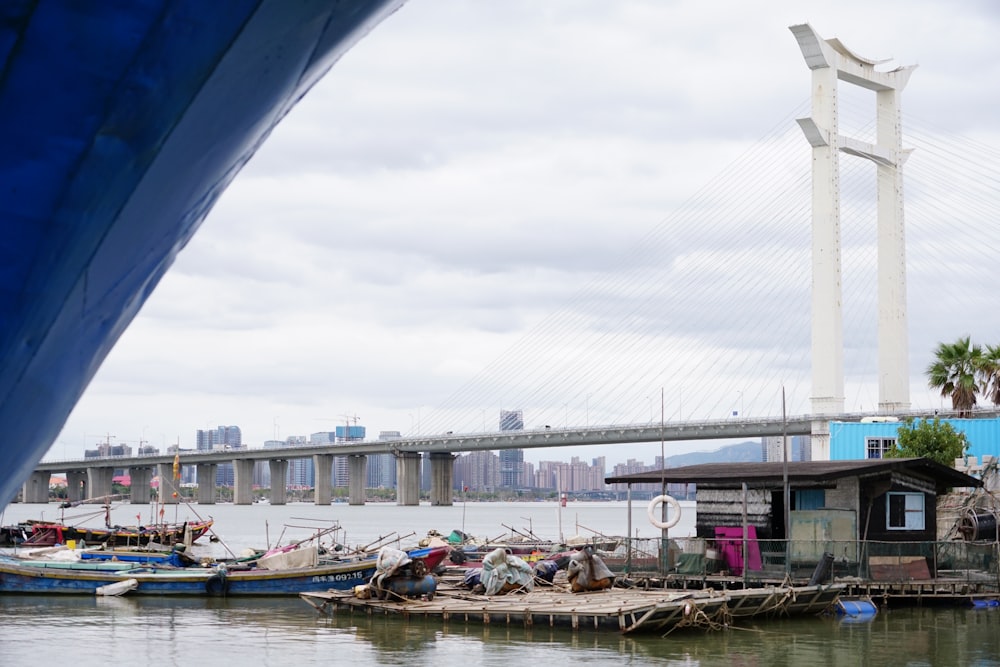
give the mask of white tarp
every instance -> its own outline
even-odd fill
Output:
[[[257,568],[272,571],[313,567],[318,564],[318,545],[314,543],[310,546],[304,546],[288,551],[280,551],[262,556],[257,562]]]

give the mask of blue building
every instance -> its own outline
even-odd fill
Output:
[[[895,445],[900,427],[907,425],[905,421],[879,421],[875,422],[830,422],[830,460],[849,460],[883,458],[884,453]],[[966,456],[975,456],[981,460],[983,456],[1000,456],[1000,417],[995,418],[965,419],[951,418],[941,419],[941,423],[949,423],[956,431],[964,433],[968,442]]]

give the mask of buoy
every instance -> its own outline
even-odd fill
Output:
[[[678,501],[671,496],[667,495],[659,495],[651,500],[647,508],[647,513],[650,523],[655,527],[662,529],[668,529],[678,524],[681,517],[681,508]],[[654,511],[662,503],[666,503],[673,508],[672,517],[666,521],[661,521]]]

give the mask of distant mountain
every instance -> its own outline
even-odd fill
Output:
[[[756,440],[725,446],[714,451],[702,452],[695,452],[666,457],[666,465],[671,468],[707,463],[726,462],[761,462],[763,458],[761,441]]]

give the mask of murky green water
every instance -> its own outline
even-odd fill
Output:
[[[903,609],[882,613],[868,623],[847,624],[832,618],[786,619],[759,622],[713,633],[689,632],[658,636],[624,637],[614,633],[595,634],[559,629],[447,624],[360,615],[321,616],[300,600],[119,598],[0,596],[0,665],[101,665],[109,663],[139,665],[276,665],[305,664],[372,665],[692,665],[705,666],[978,665],[1000,665],[1000,610],[942,609]]]
[[[719,632],[626,637],[613,633],[596,635],[563,629],[469,626],[360,615],[321,616],[297,597],[284,599],[110,598],[35,596],[0,596],[0,667],[8,665],[215,665],[384,665],[558,667],[565,665],[805,666],[1000,665],[1000,608],[977,610],[961,608],[925,608],[890,610],[865,623],[844,623],[832,618],[780,619],[750,623]],[[472,534],[499,535],[505,524],[549,535],[562,524],[565,534],[576,533],[578,524],[610,534],[624,534],[624,507],[619,504],[578,504],[559,517],[551,504],[513,503],[450,508],[378,506],[195,507],[198,513],[216,517],[218,533],[236,549],[265,544],[265,531],[273,542],[285,524],[308,524],[337,518],[356,544],[393,531],[425,533],[432,528],[445,532],[464,526]],[[58,510],[53,505],[8,507],[5,522],[44,512],[52,519]],[[637,525],[646,512],[641,505],[633,515]],[[125,506],[122,522],[137,511]]]

